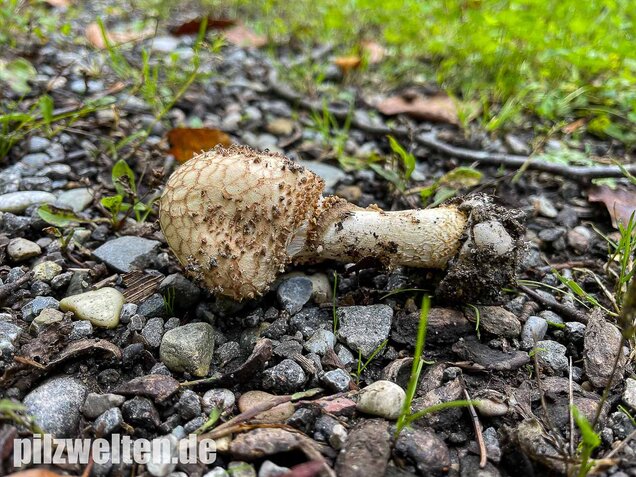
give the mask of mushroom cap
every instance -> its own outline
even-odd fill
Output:
[[[290,260],[287,249],[295,235],[302,234],[312,216],[322,194],[324,183],[319,177],[280,154],[256,151],[244,146],[232,146],[228,148],[219,147],[196,156],[178,168],[169,178],[160,201],[160,224],[168,244],[188,274],[214,292],[239,300],[263,294]]]

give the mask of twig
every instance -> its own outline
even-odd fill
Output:
[[[603,458],[606,459],[610,459],[615,455],[630,441],[635,437],[636,437],[636,430],[634,430],[613,449]]]
[[[587,324],[588,318],[585,314],[564,305],[556,301],[553,297],[548,295],[544,296],[524,285],[520,285],[519,288],[532,299],[540,303],[548,309],[557,312],[565,317],[582,323]]]
[[[611,177],[623,177],[625,170],[636,175],[636,164],[628,164],[622,168],[618,166],[575,166],[552,163],[536,159],[530,156],[516,155],[473,150],[457,147],[437,139],[435,132],[415,134],[413,140],[419,144],[458,159],[490,165],[503,166],[507,168],[517,169],[522,168],[551,173],[582,182],[586,182],[594,178]],[[288,87],[278,83],[276,70],[271,69],[268,80],[270,91],[274,94],[307,110],[314,112],[320,112],[324,109],[322,104],[305,99]],[[405,137],[413,136],[412,131],[406,128],[392,128],[382,125],[374,125],[360,121],[354,117],[350,119],[351,126],[374,135]],[[338,119],[347,119],[348,111],[327,107],[329,113]]]
[[[480,454],[480,468],[485,468],[488,458],[487,451],[484,440],[483,436],[482,427],[468,391],[464,388],[463,392],[468,402],[468,407],[471,418],[475,432],[476,437],[479,448]]]
[[[574,404],[573,397],[573,377],[572,362],[572,358],[570,355],[569,360],[569,378],[568,382],[569,386],[568,388],[569,398],[569,416],[570,438],[569,442],[570,448],[570,456],[573,457],[574,455],[574,423],[573,408]]]
[[[23,285],[30,280],[32,276],[31,271],[19,278],[15,281],[11,283],[3,284],[5,285],[0,286],[0,305],[4,300],[4,299],[18,289]]]

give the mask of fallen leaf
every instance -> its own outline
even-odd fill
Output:
[[[636,210],[636,191],[620,187],[614,189],[605,185],[595,186],[588,190],[588,198],[590,202],[600,202],[604,203],[609,213],[612,220],[612,225],[617,229],[619,222],[625,225],[629,222],[631,216]]]
[[[175,36],[193,35],[199,33],[204,17],[201,18],[196,18],[171,28],[170,33]],[[208,17],[206,31],[217,29],[221,30],[226,29],[236,24],[236,20],[230,19]]]
[[[581,118],[568,124],[562,128],[562,132],[566,134],[571,134],[576,131],[582,128],[586,124],[587,120],[586,118]]]
[[[447,123],[457,125],[459,122],[456,104],[450,97],[444,94],[440,94],[426,97],[413,93],[407,93],[402,95],[389,97],[380,102],[377,107],[381,113],[390,116],[401,114],[406,114],[414,118],[427,121]]]
[[[154,30],[150,29],[139,31],[120,31],[112,32],[106,31],[106,36],[111,45],[117,45],[133,41],[141,40],[150,37],[154,35]],[[96,48],[101,49],[105,49],[107,46],[103,36],[99,25],[95,22],[88,24],[85,30],[85,35],[90,44]]]
[[[217,129],[207,128],[174,128],[168,132],[168,140],[171,146],[170,152],[180,164],[187,161],[204,150],[208,150],[218,145],[227,146],[231,145],[231,139],[227,134]]]
[[[381,62],[384,58],[386,54],[386,50],[383,46],[376,42],[372,40],[366,40],[361,42],[361,48],[366,57],[369,64],[376,64]]]
[[[338,57],[334,59],[334,64],[341,70],[343,74],[347,74],[354,69],[358,68],[362,61],[360,57],[354,55],[350,56]]]
[[[237,46],[251,48],[261,48],[267,44],[267,37],[256,33],[245,25],[238,24],[225,30],[223,34],[226,41]]]
[[[37,71],[29,61],[23,58],[19,58],[9,61],[5,61],[0,58],[0,82],[6,83],[16,94],[23,95],[30,91],[29,81],[33,80],[37,75]]]

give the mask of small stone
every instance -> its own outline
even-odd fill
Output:
[[[628,377],[625,381],[625,388],[622,395],[622,400],[634,410],[636,410],[636,380]]]
[[[253,418],[263,423],[281,423],[286,421],[294,414],[295,410],[294,404],[290,402],[285,402],[258,414]],[[246,392],[239,397],[238,406],[240,412],[245,412],[275,397],[275,396],[269,393],[255,390]]]
[[[93,425],[96,435],[101,437],[109,435],[115,431],[119,430],[124,421],[121,410],[116,407],[106,411],[96,419]]]
[[[321,329],[316,331],[308,341],[304,345],[304,349],[310,353],[314,353],[323,356],[329,349],[333,349],[336,343],[336,336],[330,331]]]
[[[62,272],[62,267],[55,262],[51,261],[45,261],[41,262],[34,266],[32,270],[34,279],[43,281],[48,283],[52,280]]]
[[[30,259],[41,254],[41,248],[34,242],[21,238],[15,238],[10,241],[7,247],[7,252],[13,261],[18,262]]]
[[[344,446],[346,442],[348,437],[348,433],[346,429],[343,425],[338,423],[339,424],[334,425],[328,438],[329,443],[333,448],[337,450],[341,450]]]
[[[215,467],[215,468],[203,475],[203,477],[230,477],[230,475],[226,470],[221,467]]]
[[[56,310],[58,310],[60,306],[60,302],[57,301],[54,297],[46,296],[38,296],[26,304],[21,308],[22,317],[25,321],[30,322],[44,310],[50,308]]]
[[[9,212],[15,214],[19,214],[23,212],[32,205],[39,204],[50,204],[54,203],[56,199],[55,195],[48,192],[40,191],[21,191],[19,192],[13,192],[1,195],[0,196],[0,212]]]
[[[129,324],[131,319],[136,313],[137,315],[138,305],[133,303],[125,303],[122,307],[120,314],[120,322],[124,324]]]
[[[289,474],[290,469],[286,467],[279,466],[268,460],[267,460],[262,463],[258,473],[258,477],[282,477]]]
[[[293,132],[295,123],[291,120],[286,118],[277,118],[267,123],[266,128],[268,132],[276,136],[290,136]]]
[[[444,441],[429,429],[409,428],[405,428],[400,434],[393,449],[393,455],[402,460],[403,459],[412,464],[416,467],[420,475],[446,475],[451,463],[449,450]]]
[[[543,339],[548,329],[548,322],[543,318],[535,315],[528,317],[523,327],[521,334],[521,341],[524,349],[529,349],[534,347],[535,342]]]
[[[164,322],[162,318],[151,318],[146,324],[143,328],[141,333],[150,348],[158,348],[161,344],[162,337],[164,332]]]
[[[325,386],[331,390],[335,392],[343,392],[348,391],[351,381],[351,376],[345,371],[341,369],[337,369],[326,372],[321,379]]]
[[[47,326],[54,323],[61,322],[64,317],[64,313],[60,312],[60,311],[53,308],[45,308],[34,319],[29,329],[38,334]]]
[[[82,411],[83,415],[90,419],[94,419],[96,418],[110,409],[121,406],[125,401],[125,397],[120,395],[108,393],[101,394],[97,393],[89,393],[86,398],[82,407]]]
[[[201,400],[203,413],[209,414],[215,408],[219,409],[222,412],[230,411],[234,406],[236,399],[234,394],[231,390],[222,388],[207,390]]]
[[[498,417],[508,414],[509,408],[506,403],[487,398],[479,398],[475,406],[481,415],[485,417]]]
[[[263,387],[266,389],[271,389],[278,392],[285,393],[292,393],[301,389],[307,380],[306,374],[301,366],[291,359],[285,359],[277,365],[264,371],[263,374]]]
[[[358,396],[357,410],[364,413],[381,417],[391,420],[397,419],[401,412],[406,396],[405,391],[398,385],[392,382],[379,380],[367,386],[361,390]]]
[[[85,188],[76,188],[78,189],[73,189],[62,192],[57,199],[56,204],[62,208],[70,208],[74,213],[79,213],[86,209],[93,201],[94,195],[91,189]]]
[[[179,446],[179,441],[177,437],[171,434],[159,438],[161,445],[153,445],[148,457],[149,461],[146,465],[147,472],[154,477],[166,477],[176,468],[177,462],[172,460],[177,454]]]
[[[333,329],[333,319],[329,310],[313,307],[311,308],[304,308],[292,317],[289,321],[290,326],[293,331],[300,331],[304,338],[308,339],[319,329],[325,329],[329,330]]]
[[[551,374],[562,375],[568,371],[569,367],[569,363],[566,354],[567,350],[565,346],[555,341],[549,340],[543,340],[537,342],[535,349],[536,351],[539,363],[543,365],[545,370],[547,366],[547,371],[551,371]]]
[[[310,300],[313,289],[311,280],[305,277],[291,277],[280,284],[277,290],[277,298],[282,307],[291,315],[293,315],[302,309],[303,306]]]
[[[549,326],[557,326],[564,325],[563,319],[560,316],[553,312],[549,310],[545,310],[540,313],[539,312],[539,316],[545,319]]]
[[[503,138],[506,144],[514,154],[525,155],[530,155],[532,151],[529,145],[524,141],[516,136],[512,134],[508,134]]]
[[[513,249],[514,243],[512,239],[502,224],[494,220],[479,223],[473,226],[473,242],[477,248],[489,250],[493,251],[496,255],[501,256]]]
[[[29,415],[33,416],[35,421],[44,432],[50,433],[59,438],[76,436],[80,419],[80,411],[87,394],[87,388],[78,380],[68,376],[63,376],[51,379],[34,389],[24,398],[23,402]]]
[[[214,350],[214,330],[208,323],[192,323],[167,331],[163,336],[160,347],[160,360],[173,372],[188,372],[195,376],[202,377],[207,375]]]
[[[312,283],[312,297],[315,304],[332,303],[332,286],[327,275],[321,273],[317,273],[312,275],[308,276]]]
[[[101,328],[115,328],[118,324],[121,309],[124,303],[124,297],[118,290],[108,287],[97,290],[83,293],[64,298],[60,303],[60,309],[64,311],[70,311],[74,313],[76,318],[89,321],[95,326]]]
[[[93,334],[93,324],[89,321],[76,321],[72,323],[72,329],[69,338],[72,340],[77,340],[87,338]]]
[[[590,246],[590,242],[592,238],[592,233],[587,227],[583,226],[577,226],[567,232],[567,241],[570,246],[578,252],[583,253],[587,251]]]
[[[15,348],[22,333],[22,328],[12,323],[5,321],[0,321],[0,358],[4,357],[8,357],[15,352]]]
[[[168,314],[168,306],[166,300],[163,296],[158,293],[155,293],[146,299],[140,304],[138,308],[137,313],[147,318],[158,317],[166,317]]]
[[[196,417],[199,417],[202,411],[201,404],[199,397],[193,390],[184,390],[181,395],[178,402],[176,403],[175,408],[182,419],[188,421]]]
[[[372,305],[370,306],[358,306],[342,307],[337,310],[339,328],[337,333],[339,339],[343,341],[351,348],[356,351],[360,351],[363,357],[367,358],[389,337],[393,316],[393,309],[386,305]]]
[[[483,330],[495,335],[510,338],[515,338],[520,335],[522,328],[521,323],[515,315],[504,308],[499,306],[479,306],[480,316],[480,326]]]
[[[592,384],[598,388],[603,388],[608,384],[612,374],[615,382],[620,382],[622,379],[626,359],[624,355],[619,357],[616,372],[613,371],[614,364],[617,359],[617,353],[623,354],[623,350],[619,349],[621,341],[621,333],[618,328],[604,318],[603,314],[597,311],[593,311],[590,316],[585,332],[583,353],[585,373]]]
[[[200,288],[182,275],[183,274],[176,273],[167,276],[160,284],[158,288],[158,292],[165,296],[170,293],[174,294],[175,300],[174,299],[175,305],[181,309],[186,309],[196,304],[198,301],[200,294]]]
[[[107,242],[98,248],[93,253],[94,256],[105,263],[110,267],[120,272],[127,273],[134,269],[142,269],[149,268],[153,260],[157,255],[160,244],[160,242],[135,236],[124,236]]]
[[[582,323],[576,322],[565,322],[565,334],[568,339],[573,343],[579,343],[584,340],[586,326]]]
[[[235,461],[228,464],[228,470],[229,474],[233,477],[256,477],[256,473],[255,469],[253,465],[246,462]]]
[[[539,213],[545,217],[550,218],[557,218],[558,212],[553,203],[553,202],[544,196],[540,196],[535,198],[534,199],[534,207]]]
[[[179,44],[179,39],[173,36],[169,36],[158,36],[153,39],[151,49],[156,52],[167,53],[171,53],[176,49]]]
[[[332,189],[336,186],[336,184],[344,179],[347,175],[340,168],[329,165],[322,162],[301,160],[297,162],[322,178],[325,182],[325,188]]]
[[[32,136],[27,143],[27,150],[31,153],[43,152],[50,147],[51,143],[49,139],[42,137],[36,136]]]
[[[137,425],[149,429],[158,428],[161,422],[159,414],[152,401],[144,397],[137,396],[132,399],[125,402],[122,406],[122,410],[123,416],[126,422],[132,425]]]
[[[335,466],[335,472],[338,477],[354,477],[365,476],[369,477],[384,476],[387,469],[387,464],[391,455],[391,435],[389,434],[388,423],[381,419],[363,419],[350,431],[345,445],[338,455]]]

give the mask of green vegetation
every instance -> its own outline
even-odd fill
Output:
[[[425,362],[422,358],[426,339],[426,333],[431,301],[430,296],[425,295],[422,300],[422,305],[420,311],[420,318],[412,368],[406,392],[406,398],[396,425],[395,437],[397,438],[403,429],[408,426],[413,422],[429,414],[452,408],[469,406],[474,403],[472,401],[460,400],[439,403],[423,409],[415,413],[411,413],[411,408],[421,373]]]
[[[389,340],[387,339],[380,343],[365,362],[363,361],[361,349],[358,352],[357,368],[355,373],[351,373],[356,379],[356,384],[359,385],[361,376],[363,372],[368,366],[375,358],[387,345]]]
[[[592,1],[562,0],[503,0],[492,2],[473,0],[463,2],[403,0],[303,0],[292,4],[278,0],[251,2],[244,0],[207,0],[207,5],[214,11],[223,11],[229,16],[252,20],[257,29],[268,34],[276,42],[292,41],[294,45],[311,45],[327,41],[335,45],[335,54],[358,54],[361,40],[373,40],[388,47],[390,55],[378,68],[383,81],[417,81],[436,80],[453,95],[462,99],[466,107],[476,101],[481,109],[480,121],[489,131],[523,123],[524,115],[534,115],[542,119],[546,131],[567,124],[577,118],[585,118],[585,130],[603,137],[612,137],[630,144],[636,142],[636,57],[633,47],[636,20],[632,14],[633,6],[629,0]]]
[[[577,451],[580,460],[578,472],[578,477],[583,477],[587,476],[594,466],[594,462],[591,457],[593,452],[601,443],[601,439],[599,434],[595,432],[593,427],[583,414],[578,410],[576,406],[572,405],[571,410],[575,422],[580,431],[581,437]]]

